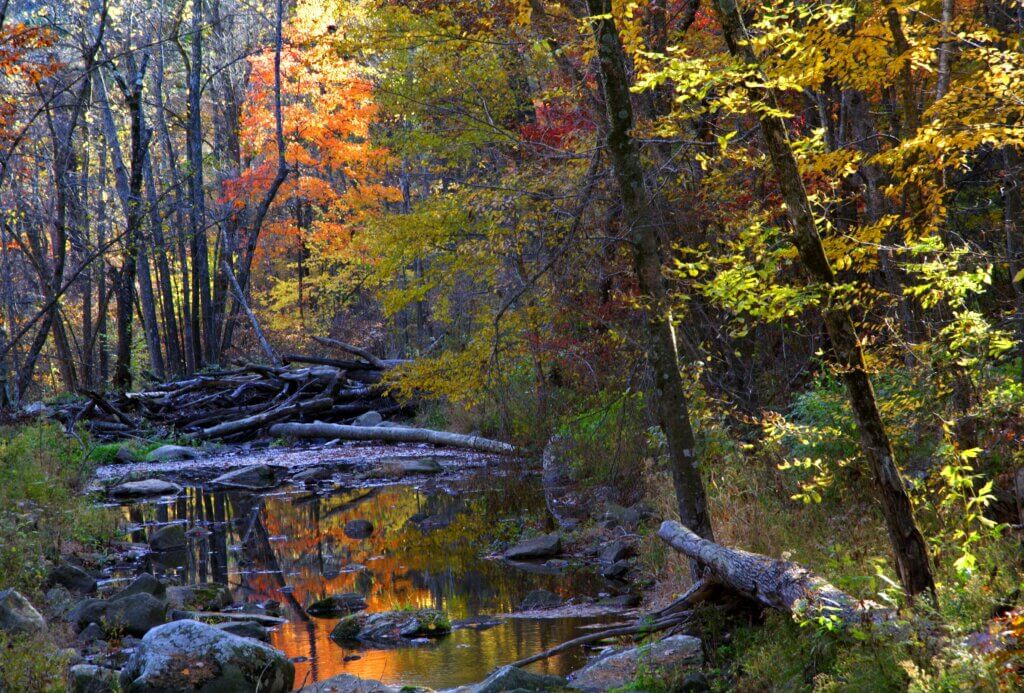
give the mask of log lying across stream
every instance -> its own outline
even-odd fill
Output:
[[[275,436],[298,438],[331,439],[361,441],[428,443],[448,447],[455,447],[497,454],[512,454],[516,451],[513,445],[480,437],[412,427],[377,428],[314,422],[316,423],[286,423],[276,424],[270,427],[270,433]]]

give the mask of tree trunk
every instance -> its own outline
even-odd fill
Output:
[[[640,289],[646,302],[648,350],[655,377],[652,395],[661,427],[666,437],[680,518],[684,524],[699,535],[709,539],[713,536],[704,487],[698,466],[694,433],[689,418],[688,403],[679,369],[675,334],[671,319],[671,311],[663,276],[662,250],[659,246],[658,229],[662,221],[655,216],[650,192],[645,184],[638,145],[632,137],[633,117],[625,55],[611,12],[611,0],[588,0],[593,32],[598,52],[608,122],[607,145],[621,197],[625,219],[631,235],[635,270]]]
[[[935,590],[926,543],[914,519],[912,504],[894,458],[892,447],[878,408],[872,385],[867,373],[860,341],[850,313],[837,297],[831,295],[836,281],[824,248],[787,134],[785,122],[779,116],[763,112],[759,116],[763,138],[779,184],[793,231],[793,239],[802,263],[811,278],[822,290],[825,303],[822,309],[833,352],[847,390],[859,431],[862,450],[871,467],[894,553],[899,577],[907,593],[912,596],[925,593],[934,599]],[[757,67],[757,59],[749,45],[736,0],[716,0],[715,6],[730,53],[748,65]],[[770,91],[762,91],[752,96],[774,103],[774,94]]]
[[[442,446],[463,448],[484,452],[510,455],[516,452],[515,447],[506,443],[480,437],[411,427],[401,427],[387,428],[324,423],[284,423],[272,425],[269,431],[271,435],[297,438],[332,439],[363,441],[426,443]]]

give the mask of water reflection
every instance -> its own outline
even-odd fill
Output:
[[[483,535],[512,502],[521,510],[542,503],[536,492],[494,494],[467,487],[453,494],[439,488],[418,489],[410,484],[372,488],[341,488],[323,497],[295,487],[265,496],[191,488],[172,503],[124,506],[133,541],[144,542],[156,523],[183,521],[188,525],[188,547],[181,552],[149,557],[145,568],[181,583],[212,581],[229,584],[237,601],[253,603],[279,602],[288,622],[272,633],[272,643],[297,659],[297,685],[345,673],[398,685],[417,685],[440,689],[481,680],[494,668],[580,635],[580,626],[594,619],[511,620],[487,630],[462,629],[430,646],[392,650],[346,650],[328,638],[336,620],[308,617],[305,606],[332,593],[357,592],[364,596],[371,611],[427,606],[446,610],[453,620],[511,611],[529,590],[543,588],[564,596],[596,595],[602,584],[589,572],[547,575],[524,572],[495,561],[481,560]],[[568,653],[534,665],[537,671],[564,674],[582,664],[580,653]],[[352,539],[344,533],[345,523],[355,519],[369,520],[375,529],[368,539]]]

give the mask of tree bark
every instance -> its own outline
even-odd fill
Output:
[[[598,52],[608,124],[607,145],[621,197],[624,215],[631,237],[635,270],[639,286],[646,302],[647,319],[646,334],[651,364],[655,377],[655,385],[651,393],[662,430],[666,436],[678,510],[683,524],[701,536],[710,539],[713,535],[704,486],[698,466],[695,437],[690,421],[688,403],[679,369],[675,335],[667,292],[663,276],[663,261],[658,234],[661,225],[644,178],[638,145],[632,137],[633,115],[624,50],[611,15],[611,0],[588,0],[592,28]]]
[[[282,423],[271,426],[270,435],[298,438],[325,439],[336,439],[358,441],[426,443],[442,446],[462,448],[497,454],[511,455],[516,453],[516,448],[510,444],[480,437],[411,427],[388,428],[334,424],[317,422],[308,424],[300,423]]]
[[[862,450],[871,467],[896,561],[897,571],[903,587],[910,596],[925,593],[934,600],[935,590],[926,543],[916,523],[910,498],[894,459],[892,447],[878,408],[873,387],[867,372],[860,340],[848,309],[832,292],[837,283],[824,248],[782,118],[770,113],[760,113],[762,135],[779,184],[793,231],[793,239],[802,263],[811,278],[823,291],[825,303],[822,310],[833,353],[848,393],[859,431]],[[716,0],[715,6],[727,45],[734,56],[750,66],[757,66],[757,58],[749,45],[736,0]],[[754,98],[775,102],[775,95],[770,91],[753,92]]]

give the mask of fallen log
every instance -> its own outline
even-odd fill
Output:
[[[204,429],[196,435],[200,438],[218,438],[262,427],[268,423],[286,417],[330,408],[334,401],[328,396],[307,401],[281,406],[244,418],[226,422]]]
[[[371,353],[358,347],[330,338],[314,336],[313,339],[323,345],[332,347],[360,357],[366,361],[370,366],[383,371],[389,367],[380,359]]]
[[[442,446],[469,449],[483,452],[512,455],[517,451],[511,444],[479,437],[412,427],[393,428],[366,427],[316,422],[314,423],[284,423],[274,424],[270,429],[271,435],[297,438],[336,439],[358,441],[427,443]]]
[[[856,599],[799,564],[727,547],[702,538],[678,522],[664,521],[657,535],[670,546],[710,570],[704,581],[716,582],[726,588],[769,607],[805,618],[826,618],[839,621],[847,625],[883,624],[894,620],[894,612],[872,601]]]

